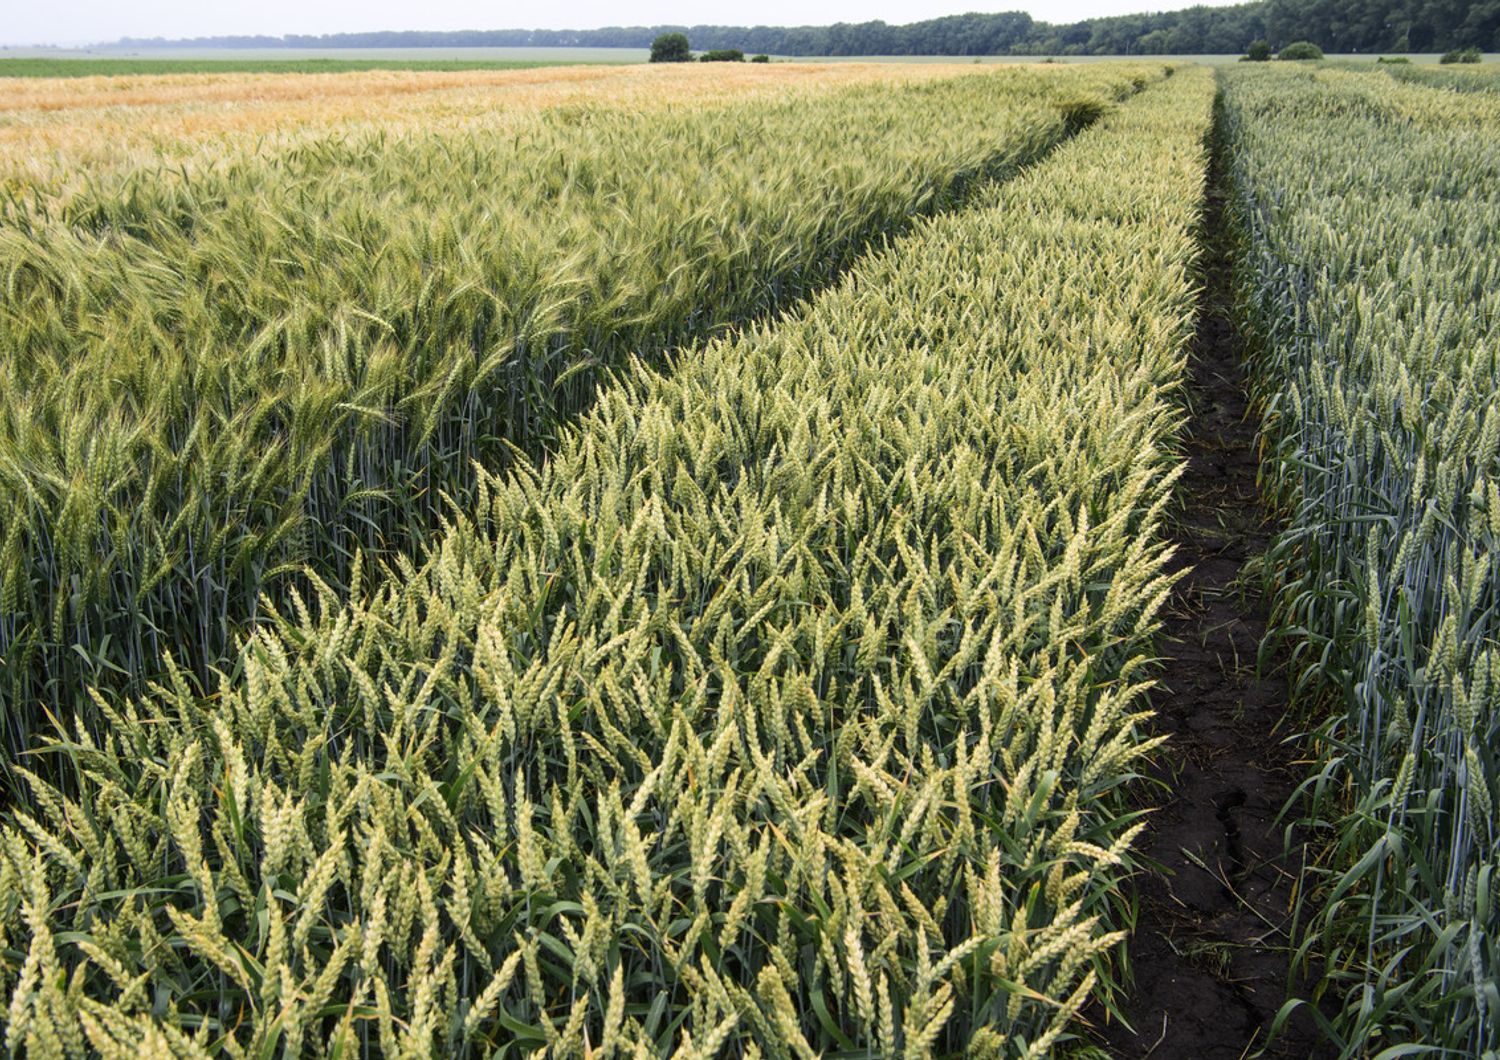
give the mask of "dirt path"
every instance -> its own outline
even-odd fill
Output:
[[[1266,627],[1267,606],[1254,579],[1239,580],[1244,563],[1264,550],[1270,535],[1256,485],[1255,425],[1247,407],[1240,338],[1232,324],[1230,263],[1224,224],[1224,174],[1216,151],[1205,219],[1204,289],[1190,367],[1187,471],[1179,486],[1174,569],[1190,568],[1169,603],[1164,625],[1157,726],[1171,737],[1157,764],[1157,777],[1166,787],[1146,791],[1143,797],[1160,807],[1137,850],[1159,869],[1138,876],[1139,919],[1129,948],[1135,985],[1123,1008],[1136,1033],[1116,1024],[1104,1030],[1105,1044],[1117,1058],[1232,1059],[1257,1054],[1286,995],[1288,924],[1297,863],[1283,858],[1283,835],[1275,819],[1300,778],[1291,748],[1281,743],[1288,691],[1282,674],[1256,675],[1257,650]],[[1283,1034],[1267,1055],[1306,1058],[1327,1055],[1305,1017]]]

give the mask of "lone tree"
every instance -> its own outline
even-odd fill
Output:
[[[1324,58],[1324,53],[1318,45],[1309,41],[1298,41],[1286,45],[1280,52],[1278,56],[1279,60],[1320,60]]]
[[[1273,51],[1268,42],[1262,39],[1253,41],[1248,47],[1246,57],[1247,61],[1262,62],[1270,60]]]
[[[690,62],[692,58],[689,41],[685,34],[678,32],[660,34],[652,43],[649,62]]]

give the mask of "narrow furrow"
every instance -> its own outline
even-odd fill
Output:
[[[1135,985],[1122,1010],[1129,1027],[1113,1022],[1106,1030],[1107,1044],[1118,1057],[1240,1058],[1261,1052],[1287,992],[1290,922],[1301,848],[1288,852],[1278,815],[1299,782],[1294,748],[1286,744],[1287,680],[1275,665],[1256,666],[1269,610],[1258,580],[1245,566],[1264,551],[1272,533],[1257,490],[1256,424],[1248,406],[1242,342],[1232,319],[1232,254],[1222,156],[1214,143],[1203,222],[1202,291],[1188,377],[1187,469],[1179,483],[1173,570],[1183,572],[1164,616],[1156,725],[1170,739],[1156,763],[1155,787],[1143,797],[1157,809],[1138,849],[1150,868],[1138,878],[1138,918],[1130,950]],[[1324,1056],[1310,1017],[1299,1012],[1265,1056]]]

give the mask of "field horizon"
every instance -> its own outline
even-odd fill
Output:
[[[521,69],[574,65],[627,65],[647,63],[649,49],[520,47],[486,48],[196,48],[178,47],[117,49],[105,47],[72,48],[0,47],[0,77],[65,77],[194,73],[352,73],[370,70],[448,71]],[[1218,65],[1240,61],[1237,54],[1173,55],[1167,54],[1106,56],[879,56],[770,56],[773,62],[817,65],[846,63],[1024,65],[1043,63],[1066,64],[1131,61],[1162,62],[1195,62]],[[1406,58],[1416,65],[1436,65],[1442,57],[1439,53],[1405,53],[1329,54],[1329,61],[1369,62],[1380,56]],[[1500,52],[1482,56],[1485,64],[1500,62]]]

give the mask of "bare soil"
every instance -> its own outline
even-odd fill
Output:
[[[1128,949],[1134,980],[1122,1007],[1130,1027],[1114,1022],[1102,1028],[1103,1045],[1116,1057],[1227,1060],[1253,1056],[1315,1058],[1330,1055],[1304,1009],[1267,1048],[1269,1028],[1289,993],[1291,911],[1302,853],[1298,835],[1289,853],[1278,815],[1305,772],[1287,739],[1288,681],[1274,664],[1258,671],[1257,657],[1269,614],[1257,577],[1242,577],[1246,563],[1264,551],[1273,533],[1257,487],[1256,424],[1246,393],[1243,344],[1232,319],[1231,249],[1225,214],[1226,179],[1219,150],[1214,150],[1203,229],[1202,291],[1197,331],[1191,355],[1185,454],[1189,464],[1178,488],[1173,569],[1184,572],[1165,614],[1155,726],[1171,738],[1156,759],[1156,786],[1141,791],[1143,802],[1159,806],[1137,848],[1147,867],[1135,880],[1138,920]]]

